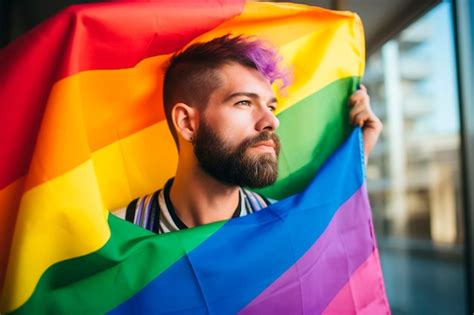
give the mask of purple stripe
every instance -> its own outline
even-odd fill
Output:
[[[368,258],[375,248],[375,242],[372,232],[372,223],[370,207],[365,186],[364,184],[360,189],[349,198],[337,211],[326,230],[311,248],[289,269],[244,308],[239,314],[321,314],[330,302],[349,280],[352,273]]]

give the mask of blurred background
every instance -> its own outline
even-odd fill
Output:
[[[367,86],[374,110],[384,123],[384,132],[370,159],[367,171],[368,185],[387,293],[394,314],[474,314],[474,92],[473,77],[474,0],[315,0],[311,1],[292,1],[338,10],[350,10],[358,13],[364,23],[367,45],[367,66],[363,83]],[[5,45],[46,18],[70,4],[94,1],[48,0],[20,0],[10,1],[0,0],[0,48]]]

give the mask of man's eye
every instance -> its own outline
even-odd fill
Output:
[[[276,106],[271,105],[273,106],[269,106],[267,107],[271,110],[270,111],[274,112],[276,110]]]
[[[242,100],[238,102],[237,101],[236,105],[242,105],[249,106],[251,104],[250,101],[246,100]]]

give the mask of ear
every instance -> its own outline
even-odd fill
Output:
[[[177,103],[173,108],[171,114],[172,121],[177,134],[187,141],[192,142],[195,137],[196,130],[198,122],[198,112],[196,108],[183,103]]]

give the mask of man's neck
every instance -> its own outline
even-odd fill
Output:
[[[210,176],[198,167],[193,167],[188,169],[178,166],[178,170],[170,191],[170,198],[176,213],[183,223],[189,227],[230,219],[239,203],[239,186],[232,186],[223,183]]]

